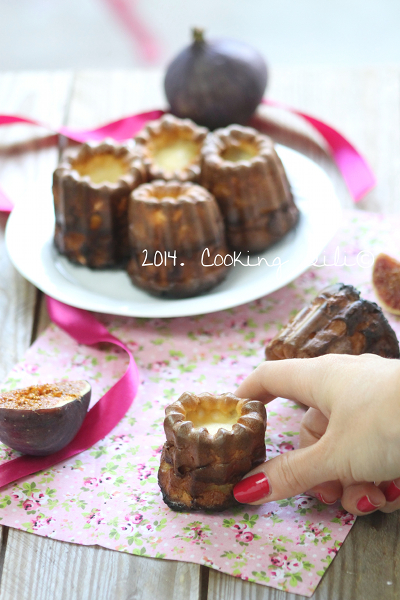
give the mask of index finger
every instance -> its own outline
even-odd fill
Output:
[[[266,404],[278,396],[303,403],[308,407],[319,408],[322,412],[326,411],[324,396],[321,392],[326,373],[335,363],[334,355],[327,355],[315,358],[287,359],[276,361],[266,361],[260,364],[241,384],[235,393],[238,397],[256,399]]]

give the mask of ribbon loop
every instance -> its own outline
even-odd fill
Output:
[[[47,469],[56,464],[86,450],[108,435],[125,415],[132,403],[137,393],[139,385],[139,373],[133,357],[128,347],[119,339],[111,335],[105,327],[86,311],[66,305],[52,298],[47,297],[47,307],[51,320],[79,343],[90,345],[101,342],[109,342],[117,345],[127,352],[129,359],[129,365],[127,370],[120,380],[109,389],[87,414],[81,428],[75,438],[63,449],[48,456],[41,457],[29,456],[22,456],[3,463],[0,467],[0,488],[38,471]]]
[[[334,128],[310,115],[271,100],[263,100],[263,103],[282,108],[291,112],[301,117],[311,124],[326,140],[332,152],[333,158],[346,183],[355,202],[359,201],[376,183],[374,174],[366,161],[351,143]],[[157,119],[164,114],[164,110],[156,109],[151,111],[136,114],[117,120],[94,129],[78,130],[64,126],[54,129],[38,121],[15,115],[0,115],[0,126],[21,123],[36,125],[47,128],[78,142],[97,141],[110,137],[119,142],[132,138],[142,129],[145,124],[152,120]],[[13,204],[0,188],[0,211],[11,213]]]
[[[360,201],[365,195],[369,191],[376,185],[376,180],[374,174],[365,159],[345,137],[332,127],[326,123],[312,116],[280,103],[269,100],[263,100],[264,104],[284,109],[299,116],[312,125],[322,136],[326,141],[332,153],[333,158],[344,179],[347,186],[355,202]]]

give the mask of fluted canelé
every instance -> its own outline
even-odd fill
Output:
[[[129,202],[129,212],[130,260],[128,266],[128,272],[134,284],[155,295],[167,297],[188,297],[203,293],[216,285],[226,276],[228,267],[223,264],[223,259],[227,253],[223,221],[220,210],[213,196],[201,186],[188,182],[167,181],[157,180],[147,184],[141,185],[131,194]],[[207,261],[211,266],[204,266],[203,252],[208,248]],[[217,265],[213,264],[214,258],[219,254]]]
[[[219,129],[208,135],[202,149],[202,161],[201,182],[216,198],[220,206],[225,221],[228,245],[234,250],[241,251],[258,252],[264,250],[281,239],[298,222],[299,212],[294,202],[288,180],[281,161],[270,138],[251,128],[238,125],[232,125],[223,129]]]
[[[145,171],[143,163],[136,153],[127,146],[108,141],[100,144],[84,144],[78,148],[68,149],[53,176],[53,191],[56,223],[54,242],[59,252],[73,262],[93,268],[121,267],[127,261],[129,253],[128,242],[128,225],[127,212],[129,195],[134,188],[145,181]]]
[[[250,470],[264,461],[266,455],[265,446],[266,412],[264,405],[256,400],[241,399],[229,393],[216,396],[209,393],[198,394],[184,393],[177,401],[167,407],[164,425],[167,440],[163,448],[158,478],[164,501],[171,508],[178,511],[206,509],[218,511],[226,509],[237,504],[233,494],[233,487]]]
[[[208,132],[206,128],[198,126],[189,119],[180,119],[169,114],[147,124],[135,138],[137,148],[141,152],[146,169],[148,180],[159,179],[185,181],[198,181],[200,176],[201,150],[203,143]]]

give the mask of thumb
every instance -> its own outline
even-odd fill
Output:
[[[258,504],[288,498],[303,493],[317,485],[337,478],[327,459],[327,454],[323,443],[321,440],[315,444],[306,448],[287,452],[266,462],[247,474],[244,479],[235,486],[233,492],[237,501],[243,503]]]

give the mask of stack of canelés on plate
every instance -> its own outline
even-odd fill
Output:
[[[53,187],[56,220],[55,243],[57,250],[73,262],[93,269],[126,268],[133,283],[148,292],[163,297],[190,297],[206,292],[223,280],[233,261],[232,252],[261,252],[282,238],[297,223],[299,212],[294,203],[287,176],[270,138],[249,127],[233,125],[211,132],[188,119],[181,119],[168,114],[157,120],[148,123],[135,139],[119,145],[111,141],[95,144],[86,144],[67,151],[54,174]]]

